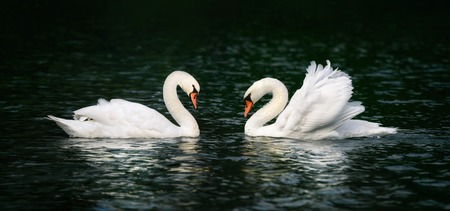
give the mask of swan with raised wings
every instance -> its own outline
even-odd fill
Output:
[[[87,107],[74,111],[74,120],[69,120],[56,117],[49,115],[48,118],[52,120],[68,134],[72,137],[97,138],[159,138],[182,137],[195,137],[199,136],[199,128],[195,119],[183,105],[178,98],[177,93],[177,86],[180,86],[184,92],[188,95],[195,109],[197,108],[196,100],[200,89],[199,84],[193,76],[183,71],[175,71],[166,77],[163,88],[163,98],[168,111],[179,125],[174,124],[161,114],[153,109],[138,103],[131,102],[121,99],[113,99],[109,101],[100,98],[97,105]]]
[[[351,119],[365,110],[364,106],[358,101],[349,102],[353,89],[350,77],[345,73],[331,67],[330,61],[327,60],[327,66],[317,65],[313,60],[307,69],[307,73],[302,87],[295,92],[288,105],[288,91],[282,82],[273,78],[265,78],[255,82],[244,94],[245,109],[244,114],[246,118],[252,106],[266,94],[271,93],[273,98],[264,106],[252,115],[245,125],[245,134],[251,136],[264,136],[311,140],[324,139],[340,139],[353,137],[372,136],[378,136],[396,133],[396,128],[381,127],[380,124],[362,120]],[[264,125],[277,116],[278,117],[274,123],[269,125]]]

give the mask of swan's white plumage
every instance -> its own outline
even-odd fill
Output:
[[[376,136],[395,133],[396,128],[390,128],[380,127],[378,123],[373,123],[361,120],[350,120],[355,116],[363,112],[365,108],[358,101],[349,102],[353,92],[353,89],[350,77],[345,73],[338,70],[333,70],[329,61],[327,60],[327,66],[318,65],[313,61],[307,69],[307,73],[302,87],[295,92],[288,105],[284,108],[284,106],[287,102],[287,92],[272,93],[274,102],[270,102],[265,106],[254,114],[247,122],[245,128],[245,134],[252,136],[261,136],[284,137],[300,139],[349,138],[347,137],[370,136]],[[265,94],[284,86],[281,82],[275,79],[269,80],[267,78],[256,82],[248,89],[244,97],[257,95],[256,101],[252,96],[255,103]],[[264,126],[268,121],[279,114],[277,120],[271,125]],[[268,120],[267,116],[274,116]],[[285,109],[280,113],[283,108]]]
[[[194,91],[200,91],[198,83],[192,76],[185,72],[179,71],[175,71],[168,76],[165,82],[163,92],[166,105],[169,111],[180,126],[174,124],[161,114],[153,109],[138,103],[131,102],[121,99],[114,99],[107,101],[103,99],[99,99],[97,105],[90,106],[74,111],[74,120],[69,120],[56,117],[50,115],[48,118],[56,122],[66,133],[72,137],[77,137],[94,138],[98,137],[117,138],[163,138],[184,136],[195,137],[199,135],[199,131],[197,123],[192,115],[184,108],[176,95],[176,86],[179,85],[188,94]]]

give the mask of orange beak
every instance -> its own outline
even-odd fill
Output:
[[[247,117],[248,114],[251,109],[251,108],[253,104],[254,103],[250,100],[245,100],[244,104],[245,103],[244,113],[244,117]]]
[[[197,98],[198,92],[194,91],[195,92],[191,92],[189,95],[191,102],[195,110],[196,108],[197,110]]]

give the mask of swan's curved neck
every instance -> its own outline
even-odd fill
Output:
[[[164,83],[163,90],[163,98],[166,106],[168,110],[171,115],[179,125],[182,130],[186,130],[192,132],[198,131],[198,125],[195,119],[192,115],[182,104],[178,97],[177,92],[177,87],[183,79],[183,75],[176,74],[172,73],[166,79]]]
[[[245,125],[246,129],[259,128],[274,118],[282,112],[288,101],[288,91],[286,87],[285,87],[283,83],[277,80],[271,80],[265,82],[264,87],[261,91],[263,95],[271,93],[273,97],[269,102],[256,112],[250,118]]]

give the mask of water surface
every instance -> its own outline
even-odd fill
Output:
[[[448,94],[450,73],[449,46],[441,28],[450,22],[441,5],[425,5],[416,0],[398,10],[385,8],[401,8],[395,3],[367,3],[370,7],[356,4],[340,5],[318,2],[314,4],[297,3],[223,4],[199,1],[197,5],[181,5],[183,9],[166,10],[171,6],[164,3],[135,5],[106,2],[90,3],[59,3],[45,2],[20,5],[13,3],[6,4],[3,20],[9,32],[1,34],[2,56],[0,86],[1,144],[0,207],[11,210],[61,209],[134,210],[212,210],[339,209],[450,209],[450,160]],[[352,76],[354,88],[353,100],[362,101],[367,109],[358,118],[400,128],[399,134],[381,137],[312,141],[268,138],[245,137],[242,98],[245,91],[253,82],[263,77],[275,77],[285,83],[291,95],[301,86],[306,68],[312,59],[324,64],[326,59]],[[178,69],[189,71],[200,83],[202,88],[198,100],[199,110],[193,110],[184,94],[179,92],[181,100],[200,123],[201,135],[197,138],[153,139],[90,139],[70,138],[52,122],[43,118],[49,114],[70,119],[73,110],[96,103],[98,98],[122,98],[148,105],[170,118],[162,100],[162,82],[170,72]],[[383,9],[386,15],[376,18],[372,15]],[[15,11],[27,15],[14,17]],[[323,10],[307,10],[316,7]]]

